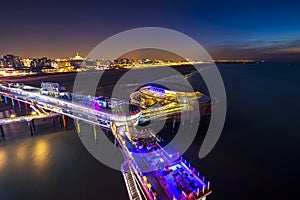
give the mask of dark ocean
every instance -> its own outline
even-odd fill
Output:
[[[201,129],[196,138],[184,157],[210,181],[213,192],[207,199],[215,200],[234,199],[240,200],[249,199],[299,199],[300,164],[299,160],[300,140],[300,107],[299,103],[300,95],[300,65],[292,64],[218,64],[224,82],[227,95],[227,115],[225,125],[219,141],[211,152],[203,159],[198,159],[198,152],[205,134]],[[111,200],[128,199],[124,181],[121,173],[107,167],[92,157],[83,146],[77,134],[71,121],[68,132],[61,129],[58,122],[53,127],[50,120],[43,121],[39,119],[36,123],[37,135],[31,137],[26,123],[4,125],[6,140],[0,140],[0,199],[107,199]],[[52,81],[59,82],[69,90],[71,90],[75,74],[66,74],[64,75],[52,75],[45,77],[18,78],[17,82],[22,82],[38,86],[41,81]],[[126,72],[118,71],[109,71],[97,91],[103,94],[109,93],[113,81]],[[2,101],[0,117],[6,117],[15,112],[13,108],[7,106]],[[199,76],[191,76],[191,82],[201,85]],[[17,80],[8,79],[0,78],[0,82]],[[183,68],[179,70],[187,73],[188,69]]]

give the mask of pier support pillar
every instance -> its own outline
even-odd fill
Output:
[[[79,134],[81,133],[81,128],[79,120],[77,118],[76,122],[78,135]]]
[[[2,96],[0,93],[0,102],[2,102],[3,101]]]
[[[28,105],[29,104],[25,103],[25,110],[28,111]]]
[[[93,132],[95,141],[97,141],[97,133],[96,126],[97,125],[93,124]]]
[[[67,130],[67,116],[66,115],[62,115],[63,124],[65,129],[66,132]]]
[[[34,134],[36,132],[35,123],[34,119],[33,118],[31,122],[32,124]]]
[[[15,106],[14,100],[15,99],[11,98],[12,106]]]
[[[8,101],[6,96],[4,96],[4,100],[7,105],[8,103]]]
[[[2,138],[4,138],[5,137],[3,127],[3,125],[0,125],[0,129]]]
[[[28,126],[30,131],[31,136],[33,136],[33,131],[31,121],[27,121]]]
[[[54,127],[55,125],[55,118],[53,117],[51,118],[52,124]]]
[[[19,100],[18,101],[18,107],[21,111],[21,104]]]
[[[63,124],[62,115],[59,116],[60,128],[63,128]]]

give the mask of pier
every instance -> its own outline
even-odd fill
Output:
[[[147,92],[148,98],[153,98],[155,88],[147,87],[141,90],[143,94],[136,92],[131,95],[132,102],[125,102],[121,100],[115,101],[111,101],[106,98],[93,97],[75,94],[59,94],[61,93],[44,94],[42,89],[21,84],[0,84],[0,100],[7,104],[9,103],[20,108],[23,103],[26,110],[31,109],[33,114],[18,117],[14,116],[0,120],[0,125],[1,137],[5,139],[5,134],[2,125],[26,121],[31,135],[35,134],[35,127],[34,120],[47,118],[52,120],[53,126],[55,123],[54,117],[59,117],[61,126],[68,130],[67,119],[71,117],[74,121],[78,134],[81,134],[81,123],[86,123],[91,125],[93,129],[94,139],[97,142],[97,126],[110,131],[114,137],[115,145],[119,146],[124,156],[124,163],[120,166],[128,193],[130,200],[134,200],[145,199],[149,200],[162,199],[194,199],[203,200],[211,193],[210,182],[188,163],[184,158],[180,157],[174,163],[171,159],[172,155],[165,151],[159,144],[159,140],[153,133],[148,136],[150,140],[143,140],[151,157],[139,157],[132,154],[132,150],[140,151],[137,143],[133,142],[131,136],[135,134],[131,130],[140,123],[149,120],[164,118],[180,112],[188,111],[198,104],[198,99],[203,99],[207,104],[208,98],[201,94],[188,94],[180,93],[180,97],[184,99],[184,105],[175,99],[176,93],[172,93],[172,101],[164,101],[164,105],[153,110],[152,108],[143,109],[138,101],[139,95],[143,95]],[[159,101],[160,96],[155,96],[155,101]],[[145,168],[154,169],[145,173]],[[110,111],[117,105],[118,110]],[[167,92],[161,89],[158,93]],[[151,140],[150,146],[146,143]],[[155,147],[155,152],[151,149]],[[97,108],[100,104],[101,109]],[[126,110],[129,112],[122,112]]]

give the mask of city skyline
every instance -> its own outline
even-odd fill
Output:
[[[56,58],[62,57],[71,58],[75,50],[81,53],[84,57],[99,43],[109,37],[126,30],[139,27],[152,26],[174,29],[188,35],[204,46],[213,59],[248,59],[272,61],[299,61],[300,43],[300,27],[297,20],[300,16],[299,7],[299,2],[264,1],[264,2],[247,0],[242,2],[238,1],[191,2],[153,1],[143,4],[137,2],[130,4],[119,2],[91,2],[83,4],[76,4],[70,1],[51,2],[46,4],[38,1],[29,3],[11,1],[4,4],[0,15],[2,19],[0,23],[4,28],[0,38],[1,47],[0,54],[12,54],[24,57],[45,57]]]
[[[145,49],[141,49],[130,51],[122,55],[121,55],[113,60],[105,59],[100,56],[96,58],[91,58],[87,56],[83,56],[83,55],[76,51],[74,51],[75,53],[69,57],[50,57],[46,55],[44,56],[39,56],[27,57],[25,56],[8,53],[1,55],[0,53],[0,59],[11,56],[16,57],[23,60],[28,60],[47,59],[55,61],[79,60],[103,60],[112,61],[120,59],[139,60],[145,60],[150,59],[148,60],[175,61],[202,61],[200,60],[192,60],[188,58],[183,58],[180,56],[174,53],[167,51],[158,49],[146,48]],[[205,61],[235,61],[233,60],[240,61],[244,60],[247,61],[257,61],[259,62],[264,60],[239,59],[238,59],[214,59],[210,60],[202,60]]]

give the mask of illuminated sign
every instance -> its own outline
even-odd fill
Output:
[[[150,86],[146,88],[148,89],[148,90],[154,93],[156,93],[163,96],[165,95],[165,90],[160,88]]]

